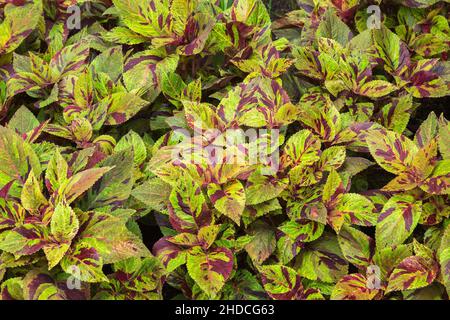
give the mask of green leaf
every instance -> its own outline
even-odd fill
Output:
[[[143,140],[137,133],[131,130],[118,141],[114,150],[116,152],[122,151],[131,147],[133,151],[134,155],[134,161],[135,165],[139,166],[146,160],[147,156],[147,151],[146,146]]]
[[[47,166],[47,169],[45,174],[46,184],[47,188],[52,192],[59,189],[63,185],[67,182],[68,176],[68,171],[69,169],[68,164],[64,158],[61,154],[59,149],[56,149],[53,154]]]
[[[412,233],[417,225],[422,211],[422,205],[421,201],[415,201],[414,197],[409,195],[395,195],[389,199],[383,208],[376,227],[376,244],[377,248],[402,244]]]
[[[333,289],[330,299],[333,300],[372,300],[379,293],[379,289],[368,289],[368,281],[363,274],[356,273],[354,274],[347,275],[340,279]]]
[[[346,260],[358,267],[365,267],[369,266],[371,260],[372,252],[374,246],[374,242],[372,238],[368,236],[360,230],[353,228],[345,224],[340,231],[338,235],[338,241],[343,254]]]
[[[41,182],[35,177],[33,170],[32,169],[26,181],[22,190],[21,197],[21,203],[24,208],[30,212],[39,210],[43,206],[47,204],[47,200],[42,192]]]
[[[148,102],[144,100],[137,95],[125,92],[118,92],[113,94],[101,102],[107,110],[107,116],[105,121],[105,125],[118,125],[123,123],[127,121],[133,117],[144,107],[148,105]]]
[[[334,40],[338,42],[342,45],[346,45],[351,38],[352,37],[352,33],[348,26],[343,22],[339,18],[336,14],[334,10],[330,9],[324,14],[324,18],[320,23],[316,33],[316,37],[321,38],[319,37],[329,38]]]
[[[367,143],[371,154],[380,166],[387,171],[396,174],[400,174],[407,171],[412,162],[414,156],[418,150],[414,142],[404,136],[392,131],[390,131],[383,129],[370,130],[367,137]]]
[[[57,241],[62,242],[70,242],[76,235],[79,229],[79,222],[77,217],[71,207],[67,205],[59,203],[55,208],[51,219],[50,226],[51,234]]]
[[[246,245],[245,248],[246,251],[252,260],[255,264],[260,265],[270,257],[275,250],[276,246],[275,231],[267,224],[261,221],[257,221],[251,225],[248,232],[249,235],[253,236],[251,242]]]
[[[132,190],[132,196],[142,202],[151,209],[161,212],[165,212],[166,208],[172,188],[170,185],[158,178],[152,178],[141,185]]]
[[[240,225],[240,221],[245,207],[246,195],[243,187],[241,182],[237,180],[233,180],[221,186],[220,185],[210,184],[208,187],[208,195],[212,203],[217,210],[226,216],[232,219],[236,224]]]
[[[19,6],[13,5],[12,3],[8,3],[4,9],[4,19],[0,25],[0,56],[14,51],[22,42],[36,27],[41,17],[42,11],[42,2],[38,1],[33,1],[35,2]]]
[[[348,193],[341,196],[335,209],[340,212],[349,223],[364,226],[373,226],[377,224],[378,214],[375,213],[375,208],[372,202],[367,198],[359,194],[352,193]]]
[[[329,283],[337,283],[340,278],[347,274],[348,270],[348,265],[341,250],[337,239],[335,235],[330,233],[325,233],[317,241],[313,242],[306,248],[300,252],[299,256],[296,258],[294,267],[302,277],[312,280],[317,280]]]
[[[0,126],[0,163],[2,164],[0,167],[0,186],[4,185],[12,180],[16,180],[20,184],[24,184],[31,170],[33,170],[35,176],[39,176],[42,171],[39,159],[29,144],[22,140],[23,139],[11,130],[4,127]]]
[[[360,89],[359,92],[361,95],[366,96],[370,98],[378,98],[383,97],[397,90],[396,86],[391,83],[387,81],[381,80],[373,80],[363,84]]]
[[[112,81],[116,82],[118,78],[122,75],[123,71],[123,67],[124,59],[122,52],[122,47],[113,47],[103,52],[94,59],[90,65],[90,67],[96,74],[103,73],[107,74]]]
[[[439,267],[436,261],[417,256],[413,256],[405,259],[393,270],[389,278],[386,292],[415,289],[427,286],[433,282],[438,273]]]
[[[448,293],[450,293],[450,223],[446,228],[442,237],[440,247],[438,251],[438,257],[440,265],[442,280],[443,278],[443,283]]]
[[[22,106],[15,112],[13,116],[8,123],[8,128],[16,131],[21,134],[27,133],[31,131],[40,125],[39,121],[37,119],[34,115],[26,106]]]
[[[246,205],[255,205],[260,204],[273,199],[277,197],[288,186],[288,179],[278,179],[272,176],[266,176],[255,170],[250,176],[247,181],[245,190],[246,194]]]
[[[128,199],[131,193],[134,182],[133,177],[133,166],[134,156],[133,152],[130,148],[119,152],[115,153],[104,160],[101,165],[107,168],[112,168],[100,178],[95,189],[91,190],[88,195],[89,203],[89,208],[92,209],[113,205],[118,206],[122,202]]]
[[[277,265],[268,265],[260,268],[260,272],[262,279],[263,284],[266,291],[274,300],[295,300],[300,298],[303,291],[303,287],[301,283],[301,278],[294,269],[285,266]]]
[[[85,282],[93,283],[105,281],[108,282],[108,279],[102,270],[103,264],[103,260],[96,248],[96,242],[89,239],[83,239],[85,240],[78,241],[75,246],[71,251],[69,255],[65,255],[61,262],[61,266],[64,271],[79,280]]]
[[[430,144],[431,140],[435,138],[438,133],[438,119],[435,113],[431,112],[425,121],[421,124],[414,137],[414,142],[421,148],[425,147],[429,142]]]
[[[207,251],[206,252],[199,247],[194,247],[187,256],[187,270],[192,278],[206,294],[212,298],[216,297],[230,276],[233,268],[233,255],[231,251],[225,248],[218,248]]]
[[[301,130],[289,138],[287,142],[284,150],[286,154],[292,162],[306,166],[312,165],[320,159],[320,152],[321,144],[319,139],[308,130]]]

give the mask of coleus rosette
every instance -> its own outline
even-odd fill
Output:
[[[133,257],[149,256],[150,252],[143,244],[139,236],[128,230],[127,223],[134,211],[118,209],[108,213],[97,210],[110,204],[110,208],[119,205],[118,187],[123,190],[124,183],[113,178],[123,169],[119,161],[133,162],[133,153],[129,149],[105,159],[104,163],[112,166],[94,167],[93,149],[72,153],[67,161],[57,149],[53,154],[44,171],[39,158],[29,143],[25,141],[11,129],[1,127],[0,157],[5,165],[9,164],[10,169],[1,171],[1,181],[8,181],[1,190],[1,216],[0,220],[1,232],[2,268],[7,268],[9,264],[15,265],[14,259],[8,263],[9,255],[14,256],[16,261],[26,261],[31,258],[39,265],[47,269],[41,277],[52,278],[48,271],[57,274],[62,270],[83,282],[99,282],[107,280],[102,270],[103,265],[117,262]],[[84,211],[78,208],[70,206],[93,187],[88,196],[91,200],[90,206],[91,210]]]

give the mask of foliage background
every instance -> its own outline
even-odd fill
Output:
[[[112,0],[0,0],[0,299],[372,299],[448,299],[450,280],[449,192],[450,188],[449,130],[449,1],[420,0],[412,1],[302,0],[298,1],[220,0]],[[256,128],[280,130],[281,167],[272,177],[260,174],[261,165],[213,165],[200,155],[201,165],[169,158],[174,147],[190,148],[198,141],[181,141],[175,130],[195,131],[194,121],[200,121],[205,128],[220,130]],[[378,5],[382,13],[380,29],[367,30],[367,6]],[[75,22],[73,6],[80,6],[80,28],[67,27]],[[202,146],[222,143],[205,136]],[[271,138],[263,136],[258,143],[269,143]],[[240,149],[248,151],[252,144],[243,143]]]

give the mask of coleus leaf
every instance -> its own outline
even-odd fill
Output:
[[[107,110],[107,115],[105,125],[118,125],[123,123],[127,121],[133,117],[144,107],[149,103],[142,99],[137,95],[125,92],[117,92],[112,95],[101,102]]]
[[[101,168],[96,168],[88,169],[84,171],[78,173],[66,180],[62,187],[58,191],[59,195],[57,196],[62,196],[68,203],[72,203],[75,200],[81,195],[89,189],[102,177],[109,171],[110,171],[110,167],[105,167]]]
[[[331,141],[335,139],[336,135],[341,130],[341,117],[338,110],[330,100],[328,97],[314,93],[303,95],[299,103],[300,109],[299,120],[312,130],[315,133],[324,141]]]
[[[417,150],[417,146],[410,140],[404,136],[394,132],[383,129],[377,129],[369,132],[366,140],[371,154],[380,166],[387,171],[396,174],[400,174],[407,171],[408,166],[410,165]]]
[[[15,112],[13,116],[8,123],[9,128],[14,130],[20,134],[25,134],[31,131],[40,125],[39,121],[34,115],[26,106],[22,106]]]
[[[411,244],[401,244],[401,245],[378,248],[378,246],[373,258],[374,263],[380,268],[380,275],[382,280],[388,280],[389,276],[396,266],[403,260],[413,255],[413,248]]]
[[[180,293],[175,299],[446,299],[449,285],[448,267],[449,133],[449,121],[435,113],[449,93],[447,51],[448,26],[445,7],[433,0],[399,1],[382,18],[382,28],[369,28],[370,13],[356,0],[322,1],[298,0],[299,9],[271,24],[270,15],[278,16],[278,4],[268,11],[262,0],[208,1],[199,0],[77,1],[6,0],[0,6],[0,120],[0,210],[0,299],[92,299],[165,299],[168,285]],[[189,158],[190,147],[230,146],[225,136],[233,129],[235,139],[245,138],[232,148],[248,159],[262,163],[217,164],[201,153]],[[164,237],[154,244],[152,238],[155,222]],[[248,127],[259,135],[257,141],[247,143]],[[86,5],[80,17],[70,14],[75,5]],[[255,148],[274,158],[258,159],[252,153]],[[81,290],[68,289],[70,281],[82,282]],[[68,27],[79,18],[82,29]],[[372,288],[374,276],[381,283]],[[153,245],[154,258],[146,248]],[[173,157],[182,147],[182,157]],[[297,71],[288,69],[294,62]]]
[[[319,25],[316,35],[318,37],[322,37],[329,38],[335,40],[341,44],[344,45],[350,40],[353,35],[349,27],[337,17],[334,10],[330,9],[324,14],[323,19]]]
[[[28,223],[21,226],[17,227],[12,230],[7,231],[0,245],[0,249],[7,252],[11,253],[17,256],[26,255],[31,255],[39,251],[44,247],[48,240],[48,233],[45,227],[41,225]]]
[[[212,203],[218,211],[225,215],[229,217],[240,226],[240,220],[245,207],[246,195],[242,183],[237,180],[233,180],[222,186],[216,185],[211,184],[208,188],[208,195]]]
[[[27,142],[23,141],[21,137],[11,130],[4,127],[0,126],[0,161],[3,165],[0,169],[0,184],[3,185],[12,180],[16,180],[20,184],[24,184],[30,171],[33,170],[35,176],[39,176],[42,172],[40,161],[32,148]]]
[[[407,6],[409,7],[416,8],[422,8],[429,7],[439,1],[435,0],[415,0],[413,1],[403,0],[402,3]]]
[[[363,196],[358,194],[350,193],[346,193],[341,196],[335,208],[335,210],[341,213],[347,221],[353,224],[365,226],[374,226],[377,222],[378,215],[375,212],[375,208],[373,204],[370,200]]]
[[[114,150],[117,152],[128,149],[130,147],[132,148],[134,156],[134,163],[138,166],[142,164],[146,160],[147,156],[147,151],[146,146],[144,142],[140,136],[135,132],[132,129],[128,134],[124,135],[117,143]]]
[[[441,161],[437,163],[430,177],[427,178],[420,186],[420,188],[430,194],[450,194],[450,161],[447,159]]]
[[[226,283],[222,291],[223,292],[222,299],[241,300],[259,300],[267,296],[259,280],[256,276],[251,273],[247,270],[237,270],[236,274],[233,277],[230,281]]]
[[[305,247],[296,258],[294,266],[302,277],[312,280],[317,280],[328,283],[335,283],[343,276],[347,274],[348,268],[348,264],[343,255],[338,243],[336,236],[330,233],[324,232],[323,236],[314,242]]]
[[[180,181],[178,185],[173,189],[170,195],[169,215],[172,226],[179,232],[194,232],[201,227],[210,224],[212,217],[206,204],[206,200],[199,185],[190,177],[186,177],[183,181]]]
[[[346,159],[346,151],[345,147],[341,146],[333,146],[329,148],[328,148],[322,152],[320,162],[320,166],[321,170],[326,171],[330,171],[333,169],[337,170],[338,169],[343,165]]]
[[[233,261],[234,259],[233,254],[229,249],[221,248],[212,249],[206,252],[199,247],[194,247],[187,256],[187,267],[189,274],[205,293],[212,298],[216,296],[230,276],[233,268]]]
[[[178,64],[178,60],[174,60],[172,56],[165,57],[165,50],[149,50],[138,52],[127,59],[123,67],[124,74],[122,75],[124,84],[127,90],[132,93],[139,92],[142,90],[147,90],[150,92],[144,96],[147,101],[153,101],[152,97],[147,99],[147,96],[151,96],[159,94],[160,90],[160,80],[158,70],[162,71],[171,72],[175,71]]]
[[[414,137],[414,142],[421,148],[422,148],[429,144],[433,138],[435,138],[438,133],[438,118],[434,112],[431,112],[427,118],[420,126],[416,132],[415,136]]]
[[[415,289],[427,286],[433,282],[437,275],[439,270],[439,265],[435,260],[431,260],[418,256],[413,256],[405,259],[393,270],[389,278],[386,292],[392,292],[390,291]]]
[[[450,292],[450,245],[449,247],[450,241],[450,228],[448,224],[443,234],[438,252],[438,259],[439,261],[441,274],[444,286],[445,286],[447,293]]]
[[[0,289],[0,294],[1,300],[23,300],[23,279],[19,277],[15,277],[17,278],[12,278],[8,279],[1,284]]]
[[[161,299],[161,289],[162,283],[161,279],[165,273],[164,269],[158,259],[154,257],[149,257],[144,259],[128,259],[114,265],[114,273],[109,276],[110,282],[102,284],[102,287],[93,299],[106,300],[138,300],[142,299],[147,300]]]
[[[25,183],[20,196],[22,205],[24,208],[30,212],[36,211],[40,209],[44,206],[48,204],[48,202],[42,192],[41,183],[35,176],[32,169]]]
[[[75,246],[71,251],[69,255],[64,256],[61,261],[61,266],[65,272],[70,274],[81,281],[90,283],[95,282],[108,281],[108,279],[102,271],[103,263],[103,259],[96,248],[97,244],[96,242],[88,238],[77,242]]]
[[[324,229],[324,225],[314,221],[308,221],[303,221],[298,222],[294,221],[288,221],[282,224],[278,229],[284,234],[293,239],[296,239],[303,242],[310,242],[315,240],[319,238],[322,234]]]
[[[411,114],[415,107],[414,108],[413,100],[411,95],[404,95],[397,98],[393,98],[390,103],[386,104],[379,113],[378,116],[380,118],[380,122],[388,129],[392,130],[400,134],[403,133],[406,128],[411,117]]]
[[[86,219],[80,227],[82,231],[80,235],[81,241],[87,240],[91,240],[95,241],[96,247],[99,251],[104,263],[113,263],[133,257],[145,257],[149,255],[149,251],[144,245],[140,237],[128,229],[127,224],[129,217],[129,213],[124,212],[122,217],[119,209],[115,211],[119,211],[116,216],[106,213],[89,212]]]
[[[387,95],[391,93],[397,89],[396,86],[391,83],[387,81],[381,80],[374,80],[364,83],[360,90],[360,94],[371,98],[379,98]]]
[[[123,74],[124,68],[124,58],[121,47],[113,47],[107,50],[106,50],[96,57],[89,66],[92,71],[97,74],[102,73],[107,74],[112,81],[116,82],[119,77]]]
[[[445,160],[450,158],[450,147],[449,149],[447,142],[450,136],[450,122],[446,120],[442,115],[439,120],[439,136],[438,138],[439,150]]]
[[[81,284],[79,288],[69,289],[64,280],[57,280],[48,273],[44,271],[36,270],[32,270],[27,273],[23,279],[23,298],[26,300],[87,300],[90,296],[89,289],[85,284]]]
[[[284,178],[278,179],[272,176],[262,175],[259,171],[254,171],[250,176],[247,181],[245,189],[246,195],[246,204],[251,205],[256,205],[267,201],[276,198],[288,185],[288,179]]]
[[[376,30],[372,30],[372,35],[374,44],[379,56],[384,62],[384,67],[389,73],[393,73],[399,69],[403,67],[408,65],[410,57],[406,46],[400,39],[397,35],[384,26],[381,28]]]
[[[50,225],[51,234],[56,240],[60,242],[71,241],[76,235],[79,229],[79,222],[77,217],[72,209],[68,205],[59,203],[55,208],[52,217]]]
[[[275,231],[266,223],[262,221],[258,220],[250,226],[249,234],[253,236],[252,240],[245,246],[245,249],[252,260],[256,265],[260,265],[270,257],[276,248],[276,244]]]
[[[101,163],[104,168],[108,167],[113,168],[105,174],[102,177],[88,194],[89,204],[89,208],[92,209],[108,206],[117,206],[129,198],[134,183],[132,173],[134,154],[132,149],[129,148],[111,155]],[[103,168],[98,169],[102,170]]]
[[[81,71],[84,66],[84,62],[88,57],[89,53],[89,49],[88,42],[82,40],[81,42],[68,46],[64,48],[60,51],[55,54],[50,61],[49,66],[51,71],[55,74],[59,75],[60,78],[71,74],[75,74]]]
[[[384,206],[381,214],[378,219],[376,227],[376,244],[378,248],[402,244],[411,234],[417,225],[422,211],[421,202],[415,200],[413,196],[407,195],[395,195],[388,200]]]
[[[379,294],[380,290],[378,289],[372,289],[368,288],[368,281],[366,277],[362,274],[358,273],[347,275],[340,279],[333,289],[330,299],[333,300],[372,300]]]
[[[114,0],[113,2],[125,24],[130,30],[149,39],[152,39],[154,44],[157,45],[157,43],[163,44],[172,42],[176,40],[177,36],[176,31],[181,32],[182,29],[187,19],[187,15],[178,13],[171,13],[171,2],[164,0],[160,0],[154,1],[152,7],[142,0],[133,3],[123,0]],[[167,25],[163,25],[163,21],[170,21]]]
[[[445,75],[442,68],[439,64],[439,59],[424,59],[419,61],[412,66],[404,66],[400,73],[398,82],[405,86],[406,90],[412,94],[415,98],[436,97],[441,97],[447,95],[449,90],[447,82],[445,79]]]
[[[285,148],[285,153],[294,164],[299,164],[303,166],[308,166],[313,164],[319,160],[320,150],[321,145],[320,140],[316,137],[308,130],[302,130],[291,137],[287,142]]]
[[[172,272],[180,266],[186,263],[187,252],[182,250],[180,247],[168,241],[168,237],[163,237],[155,243],[153,247],[153,251],[154,255],[158,257],[164,265],[168,272]]]
[[[4,9],[4,19],[0,25],[0,55],[6,54],[12,52],[21,44],[23,40],[27,38],[36,27],[41,16],[42,10],[42,4],[39,0],[32,3],[28,3],[22,6],[17,6],[9,2]]]
[[[324,225],[318,222],[305,220],[300,222],[288,221],[282,224],[278,229],[281,235],[277,242],[277,250],[278,256],[282,263],[286,264],[299,254],[300,250],[304,245],[304,243],[313,241],[320,237],[324,229]]]
[[[370,263],[374,248],[374,243],[373,239],[365,234],[361,231],[345,224],[340,231],[338,235],[338,241],[343,254],[347,261],[359,267],[367,267]]]
[[[292,268],[280,265],[268,265],[260,268],[260,271],[264,288],[270,297],[275,300],[308,300],[309,293],[303,287],[299,274]]]
[[[132,196],[139,200],[152,209],[161,212],[167,211],[167,204],[172,189],[170,185],[158,178],[154,178],[146,181],[145,183],[135,188],[132,192]]]

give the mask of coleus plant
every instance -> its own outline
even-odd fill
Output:
[[[121,300],[154,299],[320,300],[325,299],[448,299],[450,292],[450,128],[446,102],[450,94],[448,54],[449,50],[448,1],[416,1],[300,0],[295,10],[281,16],[269,11],[262,0],[126,0],[0,1],[0,300],[95,299]],[[377,28],[368,23],[374,5],[380,10]]]

